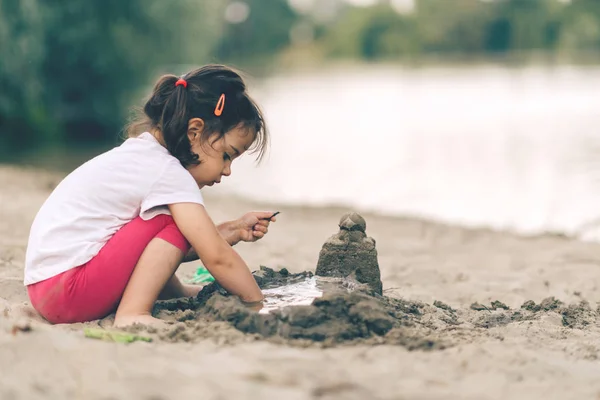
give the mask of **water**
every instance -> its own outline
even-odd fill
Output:
[[[512,69],[486,67],[457,69],[426,69],[418,70],[367,67],[362,69],[324,72],[317,74],[274,77],[263,82],[256,93],[267,115],[272,135],[271,155],[261,167],[255,169],[252,158],[246,157],[234,164],[234,174],[213,190],[277,203],[323,205],[335,204],[396,215],[414,215],[455,223],[532,233],[548,230],[569,233],[575,232],[584,224],[600,216],[597,153],[600,116],[600,68],[576,68],[572,67]]]
[[[322,296],[323,292],[317,285],[315,276],[299,282],[283,286],[262,290],[265,299],[260,313],[267,313],[287,306],[300,305],[310,305],[314,299]]]
[[[324,292],[344,290],[352,291],[354,289],[352,282],[339,278],[332,278],[313,276],[301,281],[284,285],[261,290],[265,298],[263,304],[263,308],[258,312],[267,314],[266,313],[289,306],[310,305],[317,298],[322,297]]]

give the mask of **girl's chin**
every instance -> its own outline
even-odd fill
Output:
[[[197,185],[200,187],[198,188],[202,188],[208,186],[209,186],[209,187],[214,185],[220,183],[220,181],[214,181],[210,182]]]

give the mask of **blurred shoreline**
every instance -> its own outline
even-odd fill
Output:
[[[600,83],[600,67],[560,66],[525,66],[513,69],[492,65],[465,68],[439,67],[416,68],[381,63],[374,65],[356,64],[352,67],[331,68],[318,71],[292,71],[252,81],[251,90],[264,110],[271,129],[272,145],[264,165],[257,169],[249,156],[244,156],[234,167],[235,173],[211,192],[278,204],[324,206],[339,206],[391,216],[411,216],[469,227],[485,227],[528,235],[552,232],[573,237],[581,236],[579,230],[600,217],[594,199],[600,195],[598,162],[595,155],[600,144],[594,135],[594,126],[600,125],[599,102],[595,89]],[[94,145],[59,145],[12,154],[8,160],[17,165],[67,172],[96,155],[120,143],[120,133],[109,143]],[[600,233],[596,225],[581,237],[586,240],[597,240]]]
[[[426,216],[388,213],[375,210],[363,209],[340,203],[320,204],[284,203],[265,199],[259,200],[229,193],[224,193],[214,188],[204,188],[202,192],[208,211],[215,224],[240,217],[244,212],[263,210],[281,211],[278,220],[285,221],[289,215],[297,223],[301,222],[309,225],[303,228],[298,227],[298,235],[307,230],[305,238],[309,237],[310,221],[322,223],[328,220],[331,234],[335,233],[339,217],[349,212],[359,212],[368,222],[373,222],[379,226],[395,225],[402,230],[407,229],[418,235],[427,229],[456,230],[469,237],[469,232],[490,235],[501,235],[520,240],[573,240],[583,242],[580,238],[557,231],[544,231],[529,234],[508,229],[495,229],[489,226],[463,225]],[[0,162],[0,184],[5,195],[0,197],[0,204],[13,210],[17,217],[23,218],[28,223],[19,227],[20,231],[28,230],[37,210],[60,181],[68,174],[67,170],[58,168],[52,169],[29,165],[4,164]],[[27,202],[24,208],[20,208],[19,199],[23,199],[26,194]],[[249,247],[249,244],[241,244],[240,247]],[[321,237],[324,242],[328,234]],[[294,271],[302,269],[291,267]],[[37,205],[32,208],[31,202]],[[4,225],[9,228],[10,222]],[[34,194],[31,198],[27,193]],[[278,225],[274,225],[276,231]]]
[[[445,68],[455,69],[487,67],[513,69],[526,69],[530,68],[549,69],[564,67],[584,68],[600,66],[600,52],[594,51],[584,51],[561,54],[552,52],[538,51],[518,51],[514,50],[506,53],[492,54],[477,54],[459,53],[423,54],[413,57],[398,58],[386,60],[382,59],[371,62],[360,61],[353,59],[333,59],[324,57],[318,50],[311,47],[293,47],[282,54],[273,62],[266,64],[248,64],[240,67],[241,71],[246,71],[251,77],[266,78],[275,74],[302,73],[312,73],[325,71],[350,70],[369,68],[423,69],[421,70]]]

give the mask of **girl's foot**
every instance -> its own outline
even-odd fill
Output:
[[[184,284],[183,287],[183,293],[184,297],[196,297],[201,290],[202,290],[203,286],[199,285],[194,285]]]
[[[113,326],[116,328],[124,328],[136,324],[140,324],[153,327],[158,329],[167,327],[167,323],[164,321],[151,316],[151,315],[144,314],[144,315],[118,316],[115,319]]]

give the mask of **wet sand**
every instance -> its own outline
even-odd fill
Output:
[[[184,398],[223,399],[449,399],[562,399],[566,398],[595,399],[600,395],[600,335],[597,304],[600,300],[600,246],[555,235],[522,237],[506,233],[461,228],[420,220],[363,214],[367,222],[367,234],[376,240],[384,297],[365,300],[376,312],[380,306],[396,318],[389,329],[366,331],[346,340],[328,340],[313,336],[292,339],[280,334],[269,334],[237,325],[221,311],[234,307],[233,299],[216,294],[205,303],[189,300],[163,303],[156,309],[161,317],[174,322],[166,332],[143,332],[154,339],[152,343],[117,344],[84,338],[83,327],[110,326],[111,319],[67,326],[50,326],[28,314],[27,297],[21,282],[27,235],[33,216],[60,176],[42,171],[0,166],[0,399],[27,398],[157,399]],[[277,270],[285,266],[291,273],[314,271],[323,242],[337,231],[338,218],[348,210],[341,208],[299,208],[251,203],[241,199],[215,198],[206,190],[207,208],[216,222],[234,218],[251,209],[275,209],[283,211],[265,239],[253,244],[236,246],[253,271],[264,265]],[[189,278],[197,265],[192,263],[181,266],[180,277]],[[349,326],[357,326],[357,319],[348,319]]]

